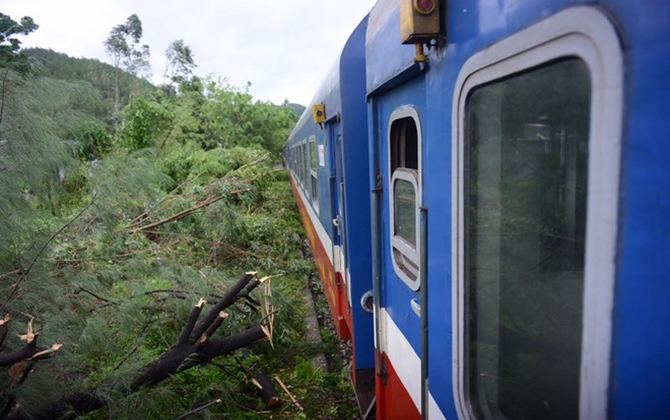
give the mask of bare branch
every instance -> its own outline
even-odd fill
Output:
[[[292,394],[291,394],[286,386],[277,375],[274,378],[280,386],[289,397],[294,404],[300,411],[304,411],[304,409],[298,402]]]
[[[226,195],[221,195],[204,201],[197,205],[161,220],[150,224],[131,229],[129,233],[135,233],[148,230],[183,218],[203,208],[221,200],[230,196],[238,195],[250,191],[246,188],[244,189],[232,192]]]
[[[198,303],[194,307],[187,321],[186,325],[183,330],[180,338],[177,345],[180,346],[187,344],[190,336],[201,313],[202,309],[207,302],[201,298]]]
[[[218,316],[215,320],[208,328],[202,336],[199,341],[201,342],[206,341],[211,337],[222,324],[225,319],[229,316],[226,312],[221,311]]]
[[[99,300],[105,302],[109,303],[113,302],[96,294],[80,286],[79,289],[79,290],[88,294]]]
[[[176,418],[175,420],[182,420],[190,416],[208,408],[221,402],[221,399],[217,399],[213,401],[212,401],[182,415]]]
[[[215,320],[219,313],[227,308],[234,303],[236,297],[247,285],[256,274],[256,272],[248,272],[229,290],[205,316],[201,322],[197,326],[191,335],[190,342],[196,342]]]

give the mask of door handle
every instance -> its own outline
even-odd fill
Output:
[[[421,317],[421,306],[417,299],[416,298],[412,298],[410,302],[410,305],[412,309],[417,316]]]

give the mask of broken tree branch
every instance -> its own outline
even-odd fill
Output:
[[[175,348],[139,370],[139,374],[129,386],[119,390],[125,395],[129,395],[144,387],[154,385],[178,373],[198,365],[208,363],[213,359],[222,355],[229,354],[238,349],[267,339],[267,330],[261,326],[257,326],[231,336],[210,341],[204,344],[189,344]],[[94,391],[82,392],[62,398],[54,402],[41,413],[31,415],[19,410],[12,413],[7,418],[11,420],[64,419],[70,419],[96,410],[105,406],[109,401],[98,395]]]
[[[0,350],[2,349],[4,342],[6,336],[8,331],[8,326],[10,319],[10,315],[6,314],[4,318],[0,320]]]
[[[229,315],[225,312],[221,311],[218,316],[215,320],[205,332],[200,339],[200,343],[201,342],[207,341],[216,331],[220,326],[223,322]]]
[[[201,313],[202,309],[207,302],[201,298],[198,303],[194,307],[191,313],[183,330],[180,338],[177,345],[182,346],[188,343],[189,338]]]
[[[226,293],[198,324],[190,336],[190,341],[193,343],[197,341],[215,320],[219,313],[227,308],[234,303],[237,295],[245,288],[252,278],[256,276],[256,272],[248,272],[229,290]]]
[[[190,416],[208,408],[221,402],[221,399],[216,399],[195,409],[183,414],[175,419],[176,420],[182,420]]]
[[[171,216],[150,224],[130,229],[131,234],[148,230],[183,218],[202,208],[203,208],[228,197],[241,194],[249,191],[249,187],[244,189],[232,192],[226,195],[222,195],[203,201],[197,205]]]
[[[197,321],[206,302],[202,299],[194,306],[177,343],[174,347],[152,362],[138,369],[133,380],[122,387],[111,385],[120,395],[129,395],[145,387],[152,386],[194,366],[210,363],[217,357],[229,354],[240,348],[270,339],[270,333],[263,324],[223,338],[214,339],[210,338],[217,330],[227,315],[223,310],[234,303],[241,292],[253,290],[251,280],[256,276],[256,272],[248,272],[231,288],[203,318],[199,323]],[[108,404],[109,400],[102,397],[97,393],[97,389],[64,397],[52,403],[43,412],[29,415],[17,405],[7,417],[9,419],[38,419],[73,418],[101,408]],[[37,334],[33,333],[30,323],[28,333],[23,336],[25,340],[30,340],[29,344],[18,352],[0,356],[0,367],[17,361],[26,360],[32,361],[51,356],[61,345],[56,345],[49,349],[37,348]]]
[[[0,354],[0,367],[8,367],[25,360],[37,360],[50,357],[63,345],[57,344],[49,348],[42,348],[37,346],[37,335],[35,335],[32,340],[21,349],[17,351],[9,353]]]
[[[286,386],[277,375],[274,378],[280,386],[289,397],[293,403],[300,411],[304,411],[304,409],[298,402],[292,394],[291,394]]]
[[[281,401],[278,394],[271,381],[264,372],[260,364],[256,361],[252,362],[250,367],[252,372],[248,372],[244,367],[242,361],[238,359],[238,364],[245,372],[257,389],[267,408],[271,408],[279,405]],[[249,347],[245,347],[239,351],[246,360],[251,356],[251,351]]]

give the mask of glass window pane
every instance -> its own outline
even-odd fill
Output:
[[[306,146],[304,143],[301,147],[303,155],[303,172],[302,177],[304,185],[305,183],[305,188],[308,189],[307,182],[308,184],[309,175],[309,171],[308,158]]]
[[[311,169],[316,171],[317,167],[316,148],[316,144],[314,141],[310,142],[310,147],[311,165]]]
[[[416,248],[416,194],[412,183],[401,179],[397,179],[394,184],[395,220],[395,234],[401,237],[407,242]]]
[[[316,205],[318,205],[318,197],[319,199],[318,192],[318,180],[316,176],[312,174],[311,178],[312,196],[312,202]]]
[[[391,171],[401,167],[418,170],[418,130],[414,118],[407,117],[393,121],[391,128]]]
[[[470,96],[467,106],[467,156],[466,232],[467,393],[471,408],[479,419],[521,420],[578,418],[586,219],[589,116],[591,90],[588,69],[581,60],[573,58],[560,61],[477,88]]]

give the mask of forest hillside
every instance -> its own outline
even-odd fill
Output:
[[[212,418],[351,418],[353,406],[343,367],[332,361],[330,374],[312,367],[309,356],[335,346],[336,337],[326,335],[322,348],[304,341],[304,278],[314,275],[313,263],[302,258],[304,236],[284,170],[277,169],[283,143],[295,123],[300,104],[277,105],[252,98],[247,89],[228,85],[225,78],[193,76],[196,62],[188,46],[177,39],[166,52],[169,64],[164,85],[154,86],[146,80],[149,48],[141,42],[141,20],[135,14],[111,30],[104,44],[111,64],[36,48],[23,51],[18,38],[40,29],[30,17],[14,18],[0,13],[0,300],[0,419],[97,418],[129,419]],[[257,392],[264,376],[278,378],[302,405],[295,405],[280,388],[282,404],[273,407],[273,396]]]

